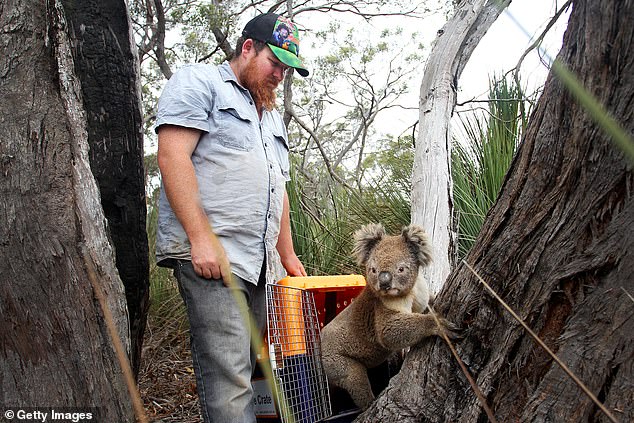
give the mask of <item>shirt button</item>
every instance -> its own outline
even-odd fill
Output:
[[[274,193],[275,191],[274,187],[273,189],[272,187],[271,192]]]

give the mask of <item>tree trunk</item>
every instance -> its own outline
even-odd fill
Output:
[[[69,36],[63,8],[58,0],[42,1],[14,0],[0,4],[0,116],[0,273],[3,281],[0,285],[0,403],[9,407],[90,407],[95,421],[124,422],[133,420],[131,404],[102,314],[89,280],[89,269],[95,269],[124,345],[129,343],[128,324],[123,286],[118,276],[95,181],[89,167],[86,122],[79,83],[75,75]]]
[[[440,290],[453,267],[456,248],[452,193],[451,164],[451,136],[449,130],[449,125],[456,103],[456,93],[458,80],[469,58],[481,39],[505,7],[509,5],[512,0],[465,0],[458,5],[452,19],[440,30],[431,53],[426,63],[420,90],[420,108],[419,125],[414,161],[412,184],[412,222],[425,228],[429,234],[434,254],[434,262],[422,272],[432,292],[436,293]]]
[[[550,75],[498,200],[491,211],[467,261],[573,371],[620,422],[634,422],[634,210],[632,165],[564,88],[561,82]],[[464,326],[464,338],[456,343],[460,354],[500,422],[523,421],[570,422],[608,421],[607,417],[487,292],[463,264],[454,271],[437,299],[437,312]],[[634,131],[634,51],[633,2],[626,0],[593,1],[579,0],[574,3],[560,58],[630,134]],[[486,415],[445,344],[437,339],[413,349],[400,372],[368,411],[357,420],[361,422],[469,422],[486,421]]]
[[[62,0],[73,39],[73,55],[75,70],[80,81],[86,112],[91,167],[98,184],[101,196],[101,203],[108,222],[109,235],[115,248],[117,269],[125,287],[129,314],[131,342],[131,361],[134,373],[138,374],[142,344],[149,302],[149,270],[146,225],[145,179],[143,160],[143,118],[141,113],[138,59],[125,2],[120,0],[86,0],[78,1]]]

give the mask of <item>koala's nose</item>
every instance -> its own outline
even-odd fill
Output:
[[[379,285],[380,289],[385,290],[389,289],[391,286],[392,279],[392,275],[390,272],[385,271],[381,272],[380,272],[378,277]]]

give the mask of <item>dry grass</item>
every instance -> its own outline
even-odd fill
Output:
[[[142,365],[139,375],[139,387],[146,411],[151,421],[159,423],[196,423],[201,422],[195,376],[193,371],[187,324],[183,305],[175,285],[164,287],[160,303],[152,306],[148,318],[148,322],[144,342]]]

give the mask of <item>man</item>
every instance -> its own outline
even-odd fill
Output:
[[[265,317],[265,285],[284,277],[284,271],[293,276],[306,275],[303,265],[295,254],[291,238],[288,197],[284,188],[289,176],[287,132],[279,113],[275,109],[275,90],[289,69],[296,69],[301,76],[309,75],[298,56],[299,41],[296,25],[276,14],[270,13],[258,16],[246,24],[232,60],[217,66],[198,64],[185,67],[173,75],[160,98],[155,127],[159,137],[158,158],[162,181],[157,240],[157,260],[160,265],[173,267],[190,321],[192,355],[204,422],[227,423],[253,422],[251,375],[255,359],[250,347],[250,332],[236,304],[234,288],[245,297],[261,331]],[[273,33],[282,22],[295,34],[295,42],[277,45]]]

